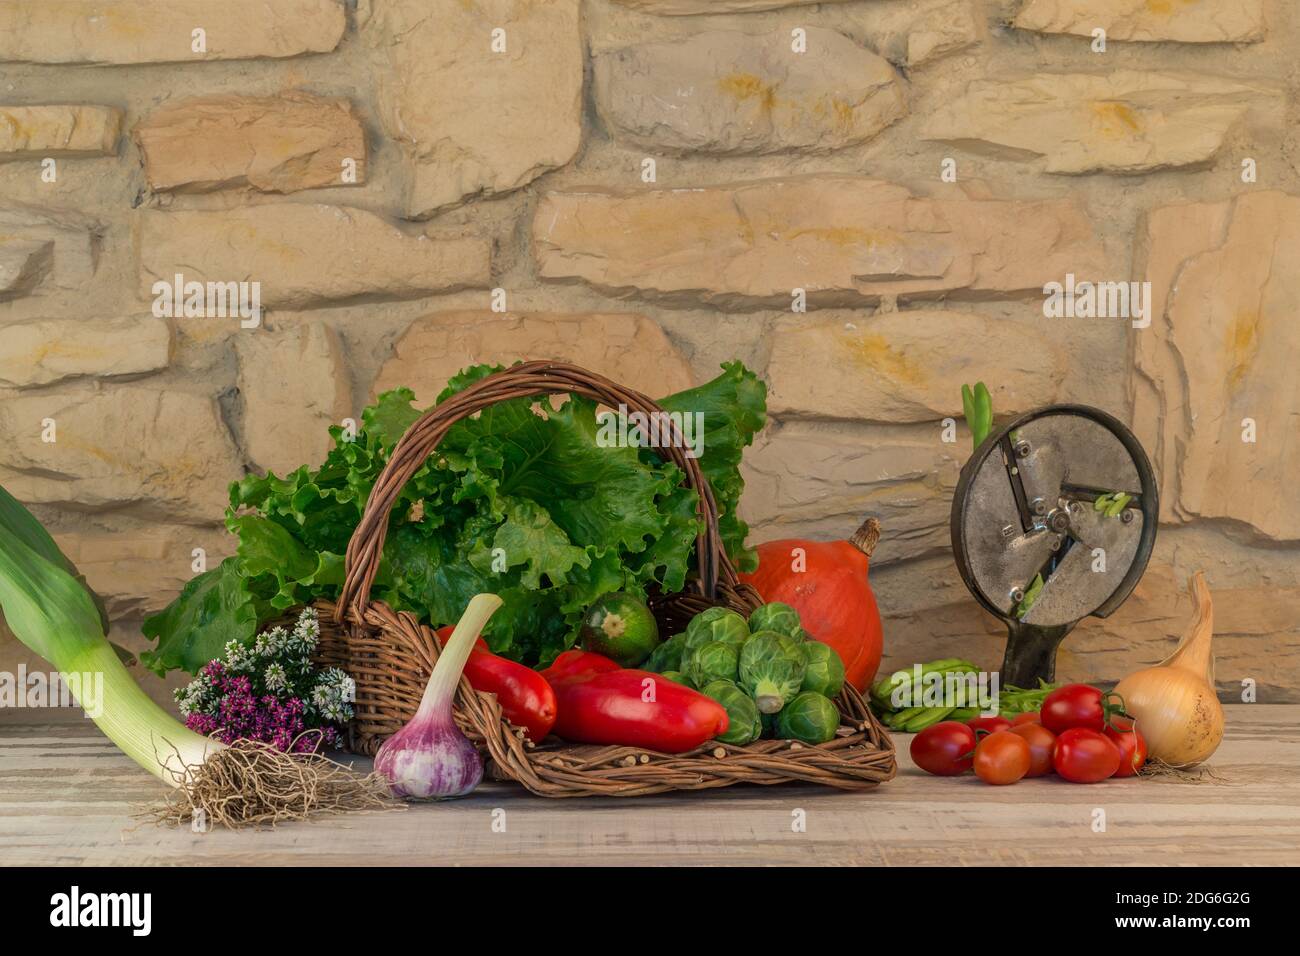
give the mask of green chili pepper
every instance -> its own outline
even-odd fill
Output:
[[[907,721],[901,729],[905,732],[916,733],[945,719],[956,709],[954,708],[933,707],[924,709],[922,713]]]
[[[1105,517],[1116,517],[1121,514],[1128,503],[1132,500],[1132,496],[1122,492],[1112,492],[1098,496],[1094,503],[1094,510],[1102,512]]]
[[[993,420],[991,396],[986,385],[982,381],[976,383],[973,389],[968,385],[962,385],[962,398],[964,415],[972,436],[973,447],[978,448],[987,437],[991,430]]]
[[[927,708],[919,707],[910,707],[889,715],[884,718],[884,723],[893,730],[901,730],[904,725],[913,718],[921,714]]]
[[[1016,614],[1017,618],[1023,619],[1033,605],[1042,589],[1044,582],[1041,574],[1037,574],[1016,609]]]

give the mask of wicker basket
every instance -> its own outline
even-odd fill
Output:
[[[663,411],[647,397],[573,365],[536,361],[515,366],[485,378],[425,412],[401,438],[376,483],[346,553],[347,574],[338,602],[320,602],[320,663],[344,668],[357,682],[356,716],[350,728],[351,749],[369,755],[413,716],[441,647],[434,631],[408,612],[398,612],[369,597],[383,548],[389,514],[403,486],[428,459],[453,424],[503,400],[571,393],[648,414]],[[836,702],[841,714],[839,733],[833,740],[815,747],[783,740],[761,740],[740,747],[714,741],[686,754],[668,755],[634,747],[571,745],[552,737],[537,746],[503,718],[495,696],[477,692],[462,678],[455,704],[457,723],[489,757],[489,777],[516,781],[535,794],[548,797],[649,795],[666,791],[708,789],[740,783],[772,784],[803,781],[850,790],[868,789],[894,777],[897,762],[890,739],[854,688],[847,686]],[[747,613],[762,602],[754,590],[740,581],[720,542],[714,496],[696,461],[674,446],[658,450],[679,467],[698,494],[697,574],[682,594],[652,597],[651,607],[667,634],[680,630],[697,611],[719,604]]]

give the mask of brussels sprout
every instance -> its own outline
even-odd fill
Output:
[[[743,644],[751,634],[744,618],[736,612],[726,608],[714,607],[696,615],[686,628],[685,649],[691,650],[709,642],[718,641],[738,645]]]
[[[780,738],[798,740],[807,744],[820,744],[832,739],[840,722],[840,715],[833,703],[826,697],[812,691],[806,691],[799,694],[784,707],[777,717],[777,733]]]
[[[827,645],[815,640],[798,645],[805,661],[805,671],[800,690],[814,692],[830,698],[837,696],[843,687],[845,676],[845,669],[838,653]]]
[[[785,635],[779,635],[781,639],[781,645],[790,653],[802,655],[802,647],[805,642],[798,637]],[[772,634],[777,632],[768,632]]]
[[[799,644],[790,638],[772,631],[760,631],[742,646],[739,658],[739,684],[753,696],[760,712],[773,713],[780,711],[787,701],[798,693],[804,677],[805,665]]]
[[[702,687],[715,680],[735,680],[738,672],[739,649],[736,645],[714,640],[686,653],[683,658],[683,671],[695,687]]]
[[[716,701],[724,707],[728,714],[728,730],[716,738],[720,741],[740,745],[749,743],[759,738],[762,732],[762,724],[759,713],[751,697],[733,682],[725,680],[715,680],[702,688],[702,693]]]
[[[674,635],[657,646],[643,665],[643,669],[654,672],[661,673],[671,670],[680,670],[685,642],[685,634],[683,632]]]
[[[693,684],[689,680],[682,672],[673,670],[666,670],[659,673],[659,677],[665,680],[680,684],[689,688],[695,689]]]
[[[750,630],[754,633],[764,630],[771,630],[794,638],[802,630],[799,615],[791,605],[778,602],[774,602],[759,607],[751,613],[748,622]]]

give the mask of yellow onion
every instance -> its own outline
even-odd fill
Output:
[[[1214,661],[1212,648],[1213,610],[1209,589],[1200,571],[1192,579],[1191,589],[1196,605],[1196,618],[1171,655],[1160,664],[1132,673],[1114,688],[1148,745],[1149,757],[1174,767],[1189,767],[1200,763],[1212,755],[1221,742],[1224,731],[1224,714],[1214,688]]]

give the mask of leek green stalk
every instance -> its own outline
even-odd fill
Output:
[[[0,486],[0,614],[19,641],[47,661],[64,676],[89,673],[102,676],[102,706],[91,716],[102,731],[128,756],[166,783],[180,787],[188,772],[224,745],[189,730],[146,695],[129,673],[106,636],[104,622],[91,591],[77,578],[75,569],[35,517]]]

